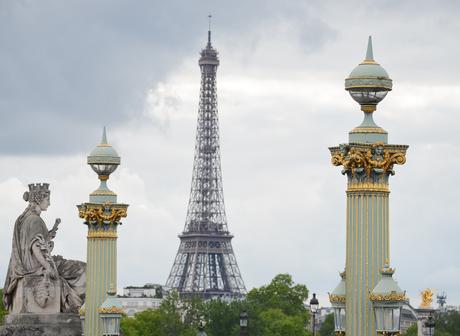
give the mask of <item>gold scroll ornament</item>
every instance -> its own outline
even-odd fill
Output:
[[[367,177],[371,177],[373,169],[381,169],[385,173],[389,173],[392,169],[394,164],[403,165],[406,161],[405,151],[389,151],[381,141],[377,143],[373,144],[369,147],[358,147],[350,146],[349,150],[345,153],[338,148],[333,148],[331,162],[335,166],[343,166],[345,170],[350,171],[352,176],[355,177],[357,168],[363,168]],[[381,151],[381,154],[376,152]]]
[[[119,207],[107,203],[103,204],[85,204],[79,207],[79,217],[84,219],[87,223],[92,223],[96,222],[98,224],[109,223],[111,224],[119,221],[123,217],[127,217],[127,210],[126,206],[122,207]]]

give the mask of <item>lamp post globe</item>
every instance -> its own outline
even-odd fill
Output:
[[[361,105],[362,112],[374,112],[378,103],[385,98],[386,94],[392,89],[392,81],[384,68],[374,60],[372,44],[372,39],[369,35],[368,45],[365,59],[353,70],[345,81],[345,88],[350,94],[353,99]]]

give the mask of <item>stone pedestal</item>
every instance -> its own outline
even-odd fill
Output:
[[[45,279],[44,275],[28,275],[18,281],[16,291],[13,300],[13,311],[10,313],[17,314],[29,313],[50,314],[56,314],[60,312],[60,302],[61,284],[60,280]]]
[[[82,336],[81,324],[79,315],[75,314],[60,313],[58,314],[36,314],[27,313],[23,314],[10,314],[5,317],[5,325],[0,328],[0,336]]]

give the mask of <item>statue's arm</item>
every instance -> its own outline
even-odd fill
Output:
[[[45,273],[47,273],[52,279],[56,278],[57,271],[54,262],[51,257],[47,246],[46,242],[41,235],[37,235],[35,240],[32,245],[31,249],[34,256],[44,269]]]

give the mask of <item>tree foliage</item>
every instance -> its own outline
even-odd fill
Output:
[[[334,317],[333,313],[327,315],[325,320],[321,326],[320,330],[319,331],[320,336],[334,336],[335,334],[335,330]]]
[[[402,335],[407,336],[417,336],[418,334],[418,328],[416,323],[414,324],[408,328],[406,332]]]
[[[0,325],[3,325],[4,318],[8,313],[8,312],[5,308],[3,302],[3,289],[0,289]]]
[[[207,336],[239,336],[239,321],[240,314],[243,310],[247,311],[249,318],[248,329],[250,336],[307,336],[306,326],[308,322],[308,312],[304,304],[309,295],[306,286],[294,283],[290,275],[286,274],[280,274],[273,279],[270,284],[251,290],[245,299],[239,300],[230,300],[216,299],[205,301],[195,297],[180,299],[176,292],[172,292],[162,303],[158,310],[149,310],[136,314],[134,318],[123,317],[121,327],[124,336],[139,336],[143,335],[162,336],[187,336],[196,335],[198,326],[201,321],[205,322]]]
[[[455,336],[460,335],[460,312],[455,311],[451,311],[436,318],[435,323],[436,323],[435,328],[435,336]]]

